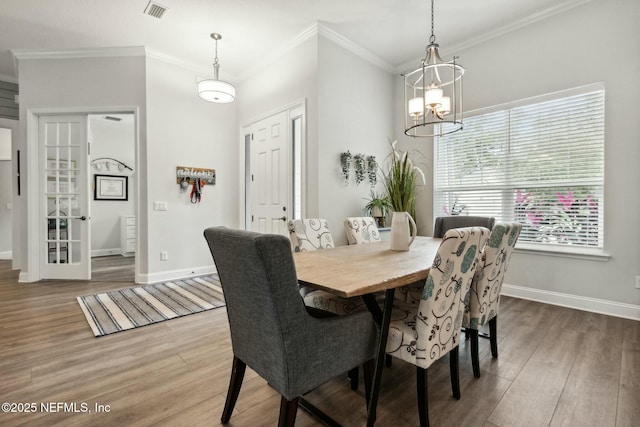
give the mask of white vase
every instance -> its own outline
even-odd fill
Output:
[[[416,223],[408,212],[393,212],[391,227],[390,249],[396,251],[408,251],[415,238],[417,231]],[[413,235],[411,232],[410,223],[413,230]]]

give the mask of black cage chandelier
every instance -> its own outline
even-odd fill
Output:
[[[456,62],[459,57],[455,57],[447,63],[441,59],[438,51],[439,45],[435,43],[434,24],[434,0],[431,0],[431,35],[426,49],[426,56],[421,62],[421,66],[413,71],[403,75],[404,83],[405,134],[412,137],[429,137],[440,136],[461,130],[463,126],[463,100],[462,85],[464,68]]]

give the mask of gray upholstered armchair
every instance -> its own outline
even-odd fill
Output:
[[[204,235],[209,245],[220,279],[226,302],[234,356],[232,373],[225,406],[221,420],[226,424],[229,420],[238,396],[247,364],[281,394],[280,425],[294,425],[298,402],[301,396],[334,377],[365,363],[371,369],[375,351],[377,329],[369,313],[365,311],[351,315],[326,318],[315,318],[308,313],[300,295],[290,242],[286,237],[218,227],[205,229]],[[368,374],[365,379],[365,389],[368,385]]]
[[[490,230],[493,228],[495,221],[495,217],[468,216],[464,215],[452,215],[454,216],[437,217],[434,224],[433,237],[442,238],[448,230],[455,228],[470,227],[484,227]]]

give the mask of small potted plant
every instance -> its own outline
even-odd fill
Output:
[[[384,196],[371,190],[370,197],[367,203],[363,209],[363,213],[376,219],[377,224],[380,228],[385,226],[385,218],[389,216],[393,210],[393,207],[389,198],[385,194]]]

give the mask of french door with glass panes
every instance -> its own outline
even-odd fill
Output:
[[[89,280],[91,276],[89,209],[88,148],[88,119],[86,115],[62,116],[39,116],[39,130],[38,134],[40,151],[40,192],[41,196],[40,217],[40,274],[42,279],[76,279]]]

